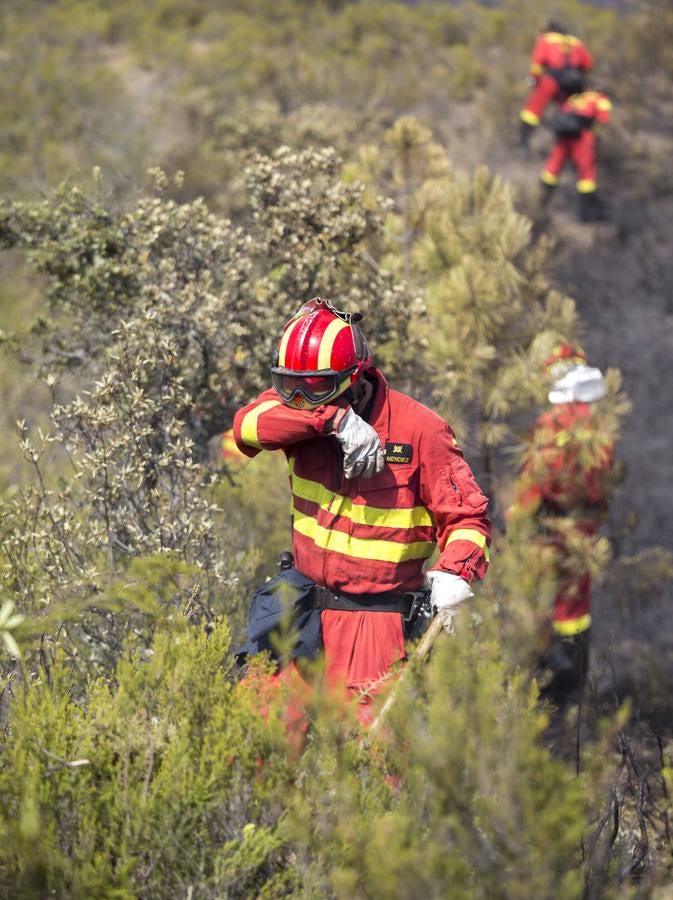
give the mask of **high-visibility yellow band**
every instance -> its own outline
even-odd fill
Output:
[[[540,173],[540,178],[543,183],[550,186],[556,186],[558,183],[558,177],[552,173],[545,170]]]
[[[341,331],[350,327],[346,322],[336,317],[328,326],[325,330],[321,339],[318,360],[318,370],[331,369],[331,360],[332,352],[336,338]]]
[[[290,322],[283,333],[279,347],[278,356],[278,365],[282,367],[286,365],[286,358],[287,346],[292,333],[298,327],[304,316],[301,316]]]
[[[404,508],[388,509],[355,503],[349,498],[331,491],[319,483],[291,474],[292,494],[302,499],[319,504],[321,508],[333,515],[343,516],[355,523],[375,527],[403,528],[407,529],[423,526],[434,527],[434,521],[429,511],[423,506]]]
[[[344,532],[326,528],[318,524],[315,518],[300,511],[294,506],[293,511],[293,527],[298,533],[310,538],[319,548],[365,560],[373,560],[394,563],[400,563],[410,560],[428,558],[432,553],[435,545],[434,541],[420,541],[408,543],[402,543],[377,539],[356,538]]]
[[[261,403],[245,415],[241,424],[241,439],[246,445],[261,449],[263,449],[258,437],[258,420],[261,414],[273,407],[280,405],[280,401],[276,400],[269,400]]]
[[[604,111],[610,111],[613,107],[611,102],[606,98],[599,98],[596,103],[598,109]]]
[[[452,531],[447,540],[445,546],[455,541],[461,540],[465,540],[475,544],[483,550],[485,560],[488,561],[490,557],[486,536],[475,529],[460,528]]]
[[[575,426],[575,427],[558,431],[554,437],[554,443],[556,447],[562,448],[568,445],[573,441],[579,444],[592,442],[591,441],[595,433],[590,429],[585,427]]]
[[[522,121],[529,125],[533,126],[537,126],[540,122],[540,118],[534,113],[527,109],[523,109],[520,113],[520,117]]]
[[[581,41],[576,37],[572,35],[553,31],[548,32],[544,33],[544,37],[547,42],[555,44],[560,44],[568,46],[577,46]]]
[[[533,62],[530,66],[530,75],[537,76],[543,74],[544,68],[540,63]]]
[[[596,181],[589,179],[582,179],[576,182],[576,187],[578,192],[584,194],[591,193],[596,191]]]
[[[583,632],[589,629],[591,625],[591,618],[590,614],[585,614],[573,619],[553,621],[552,626],[554,631],[563,636],[572,636]]]

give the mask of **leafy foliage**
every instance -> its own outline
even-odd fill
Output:
[[[536,896],[550,896],[560,883],[566,896],[579,896],[581,875],[576,865],[588,797],[584,785],[537,743],[546,719],[536,710],[534,696],[523,677],[510,674],[485,623],[477,642],[471,633],[446,643],[429,670],[416,672],[398,701],[389,734],[373,747],[316,699],[316,728],[309,749],[299,763],[291,763],[284,749],[283,725],[274,704],[260,717],[258,690],[231,681],[227,627],[219,621],[208,632],[177,616],[161,624],[150,651],[129,653],[117,666],[115,681],[93,680],[83,700],[61,653],[49,654],[36,676],[18,692],[0,771],[3,801],[0,807],[0,884],[20,897],[42,892],[150,897],[191,890],[202,896],[248,896],[253,889],[271,897],[285,891],[301,896],[417,896],[419,885],[431,896],[442,896],[449,877],[458,895],[511,896],[533,883]],[[387,865],[381,869],[382,852],[388,849]]]
[[[536,895],[580,896],[581,890],[577,859],[586,799],[584,787],[538,743],[546,720],[535,707],[535,697],[524,677],[511,673],[489,632],[495,621],[481,605],[479,611],[485,613],[476,638],[464,621],[455,640],[445,641],[429,669],[408,681],[389,724],[390,732],[376,747],[345,745],[308,757],[309,786],[292,819],[294,830],[311,846],[308,877],[309,894],[333,892],[337,896],[445,896],[447,883],[456,897]],[[385,777],[375,776],[374,767],[381,769]],[[553,861],[547,855],[553,843]]]
[[[53,892],[75,896],[168,896],[191,890],[202,896],[246,896],[262,876],[270,890],[282,890],[289,878],[278,871],[283,858],[283,842],[277,832],[280,796],[293,777],[283,747],[282,725],[274,719],[263,720],[255,709],[258,699],[252,691],[237,689],[229,674],[229,629],[220,621],[210,630],[195,629],[183,615],[163,623],[151,649],[142,657],[132,653],[118,664],[115,683],[93,679],[83,705],[72,698],[73,672],[60,652],[48,658],[38,680],[20,690],[0,770],[3,800],[0,809],[0,883],[3,892],[20,898]]]
[[[246,230],[210,213],[201,199],[184,205],[159,197],[141,198],[133,210],[115,210],[99,196],[91,200],[78,189],[63,186],[52,201],[6,204],[0,223],[0,239],[5,247],[27,249],[32,266],[47,278],[50,310],[53,317],[38,324],[37,333],[45,347],[44,368],[78,365],[81,378],[107,372],[100,358],[125,333],[134,334],[140,348],[148,324],[170,344],[172,376],[188,394],[176,401],[178,413],[202,451],[210,437],[230,427],[234,411],[251,395],[266,385],[267,373],[281,326],[296,307],[319,291],[369,315],[369,330],[393,379],[418,357],[418,337],[414,335],[412,315],[400,285],[368,261],[361,249],[365,237],[379,227],[376,218],[359,206],[360,186],[344,184],[339,177],[340,160],[332,150],[294,153],[282,148],[274,157],[252,156],[247,172],[249,203]],[[138,377],[161,397],[162,381],[149,375]],[[167,179],[158,171],[155,178],[165,187]],[[392,346],[405,348],[404,354],[392,353]],[[106,357],[113,370],[114,350]]]
[[[471,449],[480,452],[489,490],[494,487],[498,470],[493,451],[512,444],[517,415],[541,400],[544,383],[539,375],[543,360],[555,343],[575,336],[579,326],[574,301],[553,289],[546,274],[550,247],[548,240],[533,241],[530,220],[515,209],[510,186],[481,166],[473,175],[455,173],[442,147],[432,140],[430,131],[409,116],[398,120],[386,135],[386,145],[361,147],[357,162],[349,168],[349,175],[364,178],[375,190],[391,194],[394,204],[388,216],[380,253],[385,264],[425,292],[429,314],[428,341],[434,376],[433,404],[448,418]]]

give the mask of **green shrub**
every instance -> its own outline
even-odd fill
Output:
[[[284,748],[283,725],[273,716],[264,720],[256,709],[258,698],[254,691],[237,688],[232,678],[228,627],[220,620],[210,629],[194,628],[182,614],[165,621],[144,653],[130,652],[119,661],[114,681],[92,680],[82,700],[74,699],[82,690],[66,658],[59,652],[30,681],[18,689],[0,764],[0,890],[5,896],[142,897],[177,896],[191,891],[196,896],[246,896],[261,883],[283,887],[289,878],[281,872],[285,846],[277,828],[282,793],[292,786],[292,773]]]

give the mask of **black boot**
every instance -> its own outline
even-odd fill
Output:
[[[520,130],[519,141],[521,148],[526,152],[527,156],[530,152],[529,144],[530,138],[534,130],[535,126],[523,121],[520,121]]]
[[[540,182],[539,205],[540,209],[546,209],[555,193],[556,187],[543,181]]]
[[[539,692],[542,698],[550,700],[558,706],[564,706],[578,700],[582,690],[588,667],[589,629],[578,634],[566,637],[554,636],[540,663],[541,670],[549,674],[549,679]]]
[[[579,201],[579,220],[583,222],[593,222],[604,221],[606,218],[606,212],[600,196],[595,191],[588,193],[581,193],[578,195]]]

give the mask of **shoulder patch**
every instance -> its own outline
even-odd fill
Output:
[[[385,446],[385,461],[389,463],[407,463],[411,461],[412,457],[412,445],[407,443],[387,442]]]

